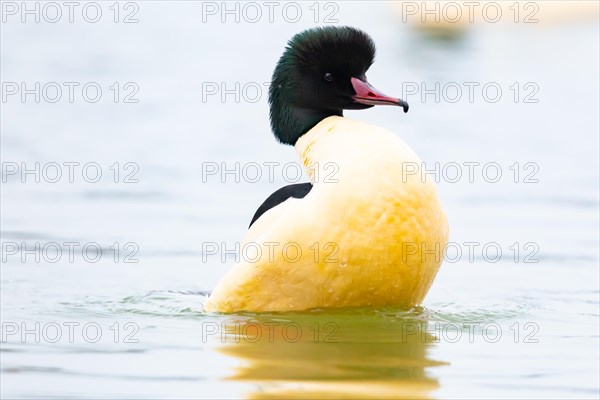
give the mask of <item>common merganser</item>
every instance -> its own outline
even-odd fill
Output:
[[[310,29],[293,36],[275,68],[269,92],[271,128],[280,143],[294,145],[312,182],[285,186],[269,196],[256,212],[244,240],[244,246],[251,244],[258,249],[255,259],[242,259],[220,281],[204,305],[206,311],[230,313],[240,311],[262,312],[369,306],[415,306],[422,302],[438,271],[448,236],[448,224],[433,183],[419,174],[406,174],[405,162],[420,167],[421,160],[405,142],[386,129],[343,117],[343,109],[365,109],[377,105],[401,106],[407,113],[409,105],[403,100],[386,96],[369,84],[365,75],[374,59],[375,47],[371,38],[362,31],[349,27],[326,27]],[[328,180],[324,178],[328,168],[330,176],[332,166],[336,173]]]

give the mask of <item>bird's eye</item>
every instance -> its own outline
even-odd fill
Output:
[[[329,73],[326,73],[324,76],[324,80],[328,82],[332,82],[334,79],[333,74]]]

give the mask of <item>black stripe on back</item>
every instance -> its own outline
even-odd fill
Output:
[[[263,214],[270,209],[278,205],[291,197],[296,198],[304,198],[309,193],[312,188],[312,183],[302,183],[300,184],[294,184],[285,186],[277,190],[267,198],[257,210],[249,225],[249,229],[255,221]]]

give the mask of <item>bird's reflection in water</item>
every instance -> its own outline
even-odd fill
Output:
[[[256,399],[285,398],[427,398],[438,385],[437,380],[429,375],[427,368],[444,364],[429,357],[430,350],[434,343],[434,337],[426,332],[427,326],[426,315],[420,310],[401,311],[395,310],[368,311],[355,309],[332,313],[318,312],[275,314],[248,314],[226,317],[221,327],[225,339],[220,351],[241,361],[241,365],[229,379],[253,382],[257,389],[247,396]]]

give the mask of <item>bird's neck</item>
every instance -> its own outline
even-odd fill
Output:
[[[272,128],[276,136],[281,142],[286,144],[295,145],[298,140],[320,122],[330,116],[343,116],[342,110],[321,110],[306,108],[284,103],[274,104],[271,110],[271,120]]]
[[[411,150],[409,146],[393,133],[383,128],[347,118],[335,116],[331,116],[321,121],[297,140],[295,147],[307,174],[313,184],[335,181],[337,185],[324,185],[329,188],[339,190],[343,187],[349,194],[356,190],[360,191],[368,187],[378,190],[394,191],[389,188],[390,182],[395,186],[398,181],[393,176],[397,175],[403,184],[404,164],[419,167],[421,162],[417,155]],[[421,179],[421,172],[406,177],[406,182]]]
[[[295,148],[305,168],[307,174],[314,184],[316,168],[321,168],[328,162],[333,160],[321,159],[324,156],[317,151],[314,151],[320,147],[316,144],[324,138],[333,134],[335,126],[344,118],[340,116],[332,115],[321,120],[300,137],[295,144]]]

